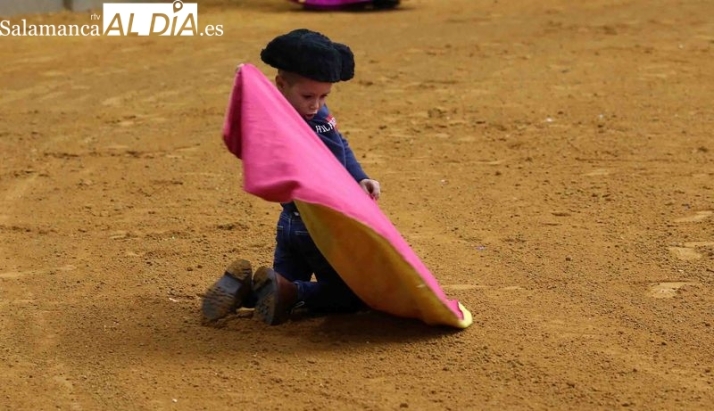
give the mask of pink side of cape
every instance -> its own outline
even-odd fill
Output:
[[[309,126],[259,70],[251,64],[245,64],[236,76],[223,128],[223,137],[228,150],[243,161],[245,191],[271,202],[286,202],[297,200],[328,207],[369,227],[388,241],[414,270],[414,275],[418,275],[437,297],[461,320],[463,316],[457,301],[448,299],[433,276],[374,201],[360,187]]]

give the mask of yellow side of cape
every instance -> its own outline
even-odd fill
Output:
[[[351,289],[370,307],[396,316],[419,319],[429,325],[446,325],[458,328],[466,328],[472,324],[472,314],[458,302],[458,305],[463,316],[462,320],[427,286],[416,269],[407,262],[387,240],[365,225],[330,208],[300,201],[294,201],[315,244]]]

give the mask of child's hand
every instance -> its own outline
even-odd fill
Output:
[[[364,179],[359,182],[360,185],[367,194],[369,194],[372,199],[377,200],[379,199],[381,193],[381,189],[380,184],[378,181],[370,179]]]

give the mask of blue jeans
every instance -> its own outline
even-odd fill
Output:
[[[305,303],[305,307],[316,312],[356,312],[366,306],[344,282],[318,249],[309,234],[300,216],[296,212],[282,211],[277,225],[276,246],[274,257],[273,269],[287,279],[295,283],[298,288],[298,298]],[[317,281],[310,281],[313,273]]]

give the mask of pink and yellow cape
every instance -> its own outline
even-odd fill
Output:
[[[422,320],[426,324],[467,328],[473,321],[469,311],[457,301],[448,299],[436,280],[374,201],[366,194],[308,125],[261,72],[252,65],[246,63],[236,75],[223,128],[223,137],[229,151],[242,160],[245,191],[270,202],[287,202],[294,201],[316,245],[352,290],[371,308],[397,316]]]

